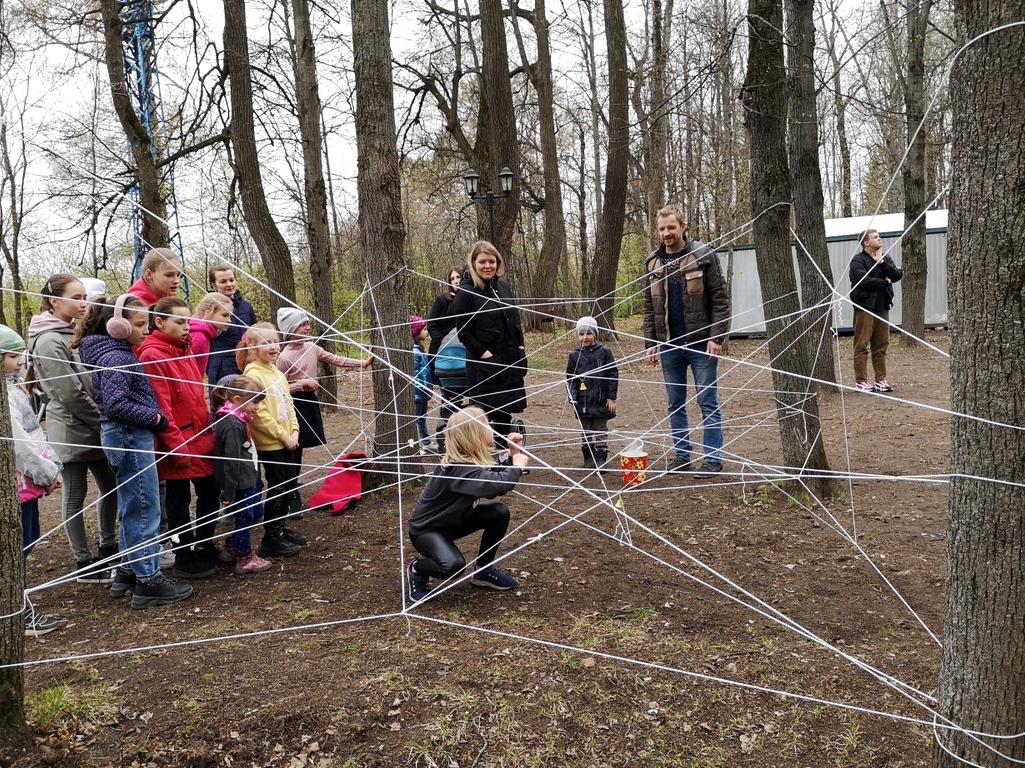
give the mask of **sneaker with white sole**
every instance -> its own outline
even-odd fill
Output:
[[[876,381],[873,386],[873,391],[878,392],[892,392],[893,388],[885,379],[880,381]]]
[[[875,391],[874,386],[866,381],[858,381],[855,387],[856,391],[861,392],[871,393]]]
[[[429,587],[429,577],[421,576],[416,572],[416,559],[407,566],[407,579],[408,597],[414,603],[419,602],[425,599],[429,596],[431,591]]]
[[[517,580],[508,574],[500,570],[493,566],[489,566],[474,574],[470,580],[471,585],[481,587],[504,591],[516,588],[518,584]]]
[[[36,612],[31,606],[25,615],[24,635],[28,637],[38,637],[47,634],[56,630],[59,624],[59,620],[52,616]]]

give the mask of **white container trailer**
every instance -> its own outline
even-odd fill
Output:
[[[851,259],[860,249],[859,238],[867,228],[878,229],[884,241],[884,251],[890,255],[899,267],[902,263],[901,244],[898,239],[904,230],[904,214],[896,213],[825,220],[827,244],[832,272],[830,278],[835,289],[844,299],[833,306],[833,327],[841,331],[850,331],[853,325],[853,310],[848,298],[850,289],[849,266]],[[732,311],[731,336],[763,335],[766,330],[762,295],[758,275],[754,245],[743,245],[733,248],[734,272],[732,287]],[[928,269],[925,308],[926,326],[946,326],[948,314],[946,262],[947,210],[933,210],[926,213]],[[902,283],[895,285],[894,305],[890,313],[890,320],[896,324],[901,323]],[[727,269],[728,255],[727,249],[720,249],[719,254],[724,275]],[[798,270],[798,258],[808,259],[802,251],[799,255],[795,244],[794,255],[795,278]]]

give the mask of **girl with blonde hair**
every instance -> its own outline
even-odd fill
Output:
[[[432,475],[411,514],[408,531],[412,545],[421,556],[410,563],[407,572],[409,598],[415,603],[430,595],[429,578],[447,579],[462,573],[466,562],[455,541],[478,531],[483,532],[470,583],[475,586],[507,591],[518,586],[515,579],[492,565],[499,545],[506,533],[510,518],[508,506],[500,502],[480,503],[482,499],[493,499],[511,491],[525,471],[529,459],[521,452],[522,435],[514,434],[509,437],[509,464],[495,464],[491,454],[494,448],[493,431],[484,412],[479,408],[473,407],[455,411],[445,429],[445,456]]]

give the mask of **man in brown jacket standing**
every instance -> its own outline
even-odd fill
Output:
[[[692,471],[690,430],[686,411],[688,367],[692,369],[702,421],[705,460],[695,477],[710,478],[722,471],[722,420],[717,389],[717,363],[728,328],[731,309],[728,289],[715,253],[708,245],[686,238],[687,223],[680,207],[672,203],[658,211],[657,224],[661,245],[647,258],[644,294],[644,333],[649,363],[654,366],[662,363],[676,458],[669,463],[668,471],[683,472]]]

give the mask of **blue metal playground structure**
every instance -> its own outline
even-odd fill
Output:
[[[150,0],[122,0],[118,4],[123,27],[122,36],[122,49],[127,89],[131,95],[136,112],[150,137],[152,149],[156,152],[156,127],[163,119],[156,51],[154,3]],[[150,247],[142,239],[142,218],[138,207],[139,191],[137,184],[130,190],[133,202],[132,219],[133,252],[134,256],[133,279],[139,277],[142,259]],[[169,169],[166,182],[168,187],[167,204],[167,216],[170,244],[184,263],[184,249],[179,226],[174,186],[173,170]],[[189,294],[189,282],[187,278],[182,282],[186,299]]]

